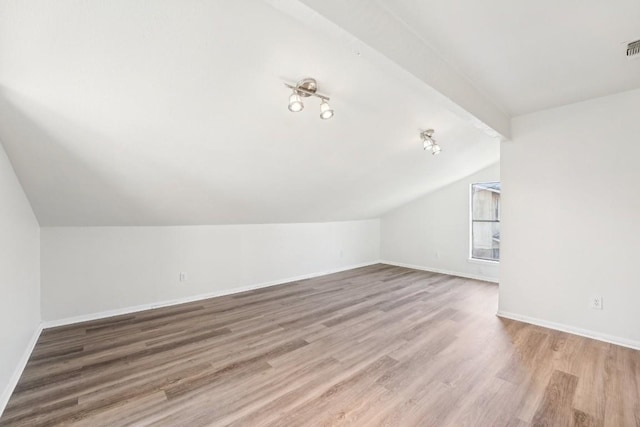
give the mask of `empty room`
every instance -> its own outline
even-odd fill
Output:
[[[0,426],[463,426],[640,427],[640,278],[638,266],[640,227],[640,4],[638,0],[585,1],[430,0],[0,0]]]

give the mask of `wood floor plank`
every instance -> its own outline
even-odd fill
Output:
[[[497,317],[497,285],[480,281],[380,264],[247,292],[44,330],[0,421],[0,426],[40,426],[67,425],[90,426],[292,426],[533,426],[640,426],[640,352]]]
[[[578,382],[578,378],[570,374],[555,370],[552,375],[546,388],[543,399],[532,421],[532,425],[538,427],[550,427],[556,425],[569,425],[573,417],[573,413],[572,404],[574,395]]]

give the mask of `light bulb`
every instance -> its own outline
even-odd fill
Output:
[[[424,150],[428,150],[432,148],[434,144],[434,141],[430,138],[428,138],[423,140],[423,148]]]
[[[320,106],[320,118],[325,120],[330,118],[333,117],[334,113],[333,108],[332,110],[329,104],[328,104],[326,100],[323,100]]]
[[[437,144],[433,144],[432,150],[432,154],[434,155],[438,155],[441,151],[441,147]]]
[[[294,112],[299,112],[303,110],[304,106],[301,99],[299,95],[295,91],[290,95],[289,99],[289,103],[288,107],[289,111]]]

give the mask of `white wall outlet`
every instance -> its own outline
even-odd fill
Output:
[[[187,273],[185,272],[180,272],[179,275],[179,281],[182,282],[186,282],[187,280]]]
[[[603,308],[603,300],[602,296],[595,296],[590,299],[590,308],[600,310],[604,309]]]

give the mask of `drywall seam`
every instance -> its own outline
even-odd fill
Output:
[[[609,343],[637,350],[640,350],[640,342],[585,329],[559,323],[544,320],[514,313],[502,311],[498,310],[497,315],[499,317],[514,320],[568,333]]]

